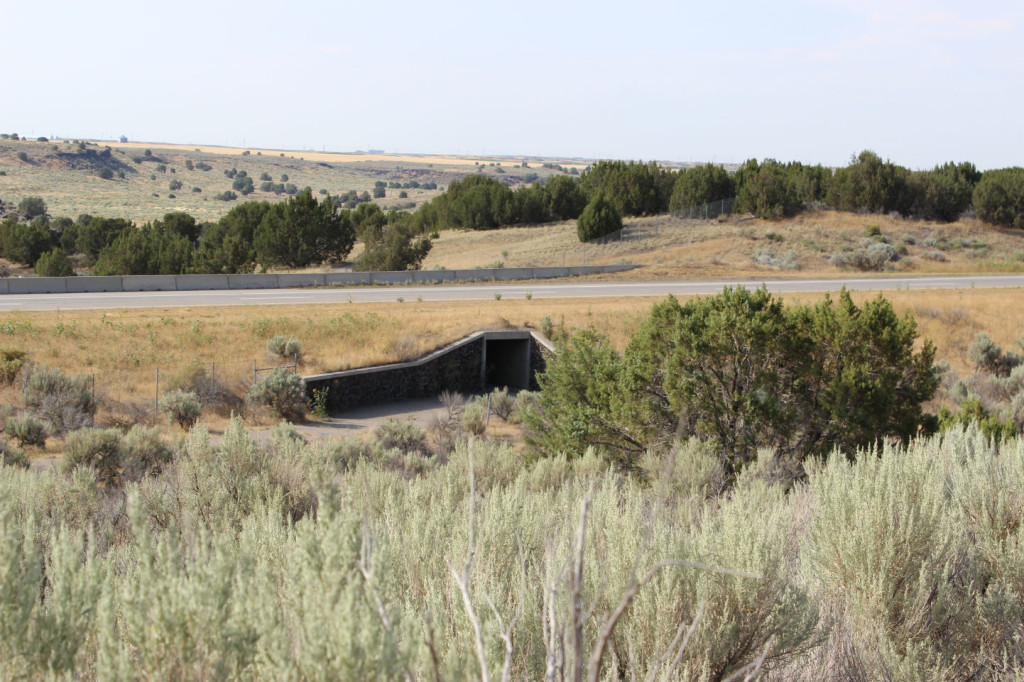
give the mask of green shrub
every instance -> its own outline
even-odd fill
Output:
[[[30,467],[29,459],[23,450],[14,447],[4,440],[0,438],[0,467],[5,466],[27,469]]]
[[[66,375],[58,369],[36,368],[29,375],[24,388],[24,398],[25,406],[47,422],[52,432],[57,435],[91,425],[96,408],[93,395],[89,388],[90,378],[86,376],[76,376]]]
[[[410,421],[393,418],[388,418],[374,430],[374,436],[380,447],[386,450],[397,449],[406,454],[413,453],[428,454],[426,433]]]
[[[64,465],[72,469],[79,466],[91,467],[95,472],[99,481],[110,484],[118,480],[122,465],[121,433],[115,429],[84,428],[69,432],[65,440]]]
[[[475,400],[465,406],[461,416],[461,423],[465,431],[473,435],[480,436],[484,434],[486,430],[487,410],[486,403],[479,400]]]
[[[51,252],[42,254],[36,262],[34,268],[37,275],[41,277],[67,277],[76,275],[72,264],[65,251],[59,248],[54,248]]]
[[[24,366],[24,359],[27,355],[26,352],[19,349],[5,348],[0,348],[0,385],[11,385]]]
[[[499,388],[495,387],[490,394],[490,409],[492,413],[504,420],[508,421],[515,405],[515,399],[509,395],[507,387]]]
[[[159,431],[156,427],[149,428],[136,424],[121,438],[120,448],[121,452],[121,464],[123,468],[125,478],[132,480],[138,479],[147,474],[157,474],[172,460],[172,449],[161,441]]]
[[[262,377],[250,388],[246,399],[253,405],[268,407],[276,417],[293,421],[299,421],[304,418],[307,405],[304,383],[300,377],[284,368],[278,368]]]
[[[179,390],[173,390],[164,393],[159,402],[160,411],[167,413],[169,419],[172,423],[176,423],[186,430],[190,429],[200,417],[202,410],[200,402],[196,393]]]
[[[520,390],[516,395],[514,400],[512,409],[508,417],[509,422],[515,424],[525,423],[530,413],[538,410],[538,393],[526,390]]]
[[[19,417],[8,419],[6,427],[6,432],[9,436],[18,440],[22,446],[44,446],[47,435],[46,425],[38,418],[30,414],[25,414]]]
[[[294,336],[287,337],[283,336],[274,336],[267,340],[266,345],[266,349],[271,355],[279,357],[283,359],[291,360],[298,356],[302,356],[302,350],[300,341]]]
[[[605,199],[602,195],[598,195],[589,202],[577,220],[577,234],[580,242],[586,242],[612,233],[622,229],[622,217],[614,205]]]

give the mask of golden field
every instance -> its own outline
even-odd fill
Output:
[[[94,374],[98,393],[123,402],[153,401],[157,369],[166,380],[192,363],[215,367],[217,377],[240,393],[251,379],[254,362],[260,369],[274,364],[265,349],[267,339],[275,335],[296,336],[305,350],[298,371],[304,375],[403,360],[415,357],[482,328],[540,327],[543,316],[567,327],[592,327],[608,335],[622,350],[656,298],[611,298],[583,301],[576,299],[508,300],[480,302],[434,303],[411,301],[372,304],[352,303],[297,306],[202,308],[109,311],[29,312],[0,315],[0,346],[27,350],[29,361],[75,373]],[[998,344],[1010,349],[1024,330],[1024,292],[1017,290],[964,289],[948,291],[898,291],[885,294],[900,313],[909,312],[917,319],[921,335],[936,343],[938,358],[947,359],[957,371],[969,370],[966,347],[977,332],[984,331]],[[20,387],[6,388],[5,404],[20,404]],[[810,302],[821,296],[804,294],[787,300]],[[854,293],[853,298],[860,302],[876,294]]]

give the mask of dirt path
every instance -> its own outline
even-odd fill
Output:
[[[351,409],[334,415],[327,420],[296,425],[296,429],[307,438],[335,437],[349,435],[360,435],[368,430],[372,430],[389,418],[393,417],[411,421],[422,429],[428,427],[435,416],[444,416],[447,412],[437,397],[376,405]]]

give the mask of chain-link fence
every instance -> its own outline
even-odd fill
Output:
[[[717,218],[719,215],[732,213],[736,200],[735,196],[734,198],[723,199],[701,205],[676,210],[671,212],[674,217],[689,219],[698,219],[711,220]]]

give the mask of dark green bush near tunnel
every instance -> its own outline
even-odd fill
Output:
[[[921,409],[939,387],[932,345],[928,341],[915,353],[916,324],[911,316],[897,317],[888,301],[880,296],[858,308],[846,292],[817,304],[787,307],[764,289],[726,288],[720,295],[680,303],[672,297],[656,305],[621,357],[605,337],[590,331],[579,331],[563,343],[540,377],[540,409],[530,416],[527,440],[539,456],[578,453],[593,446],[622,467],[632,468],[646,450],[664,451],[679,438],[695,436],[715,443],[728,471],[736,471],[756,458],[759,448],[773,448],[778,461],[795,473],[807,457],[823,456],[837,448],[850,451],[890,438],[904,440],[935,426]]]

